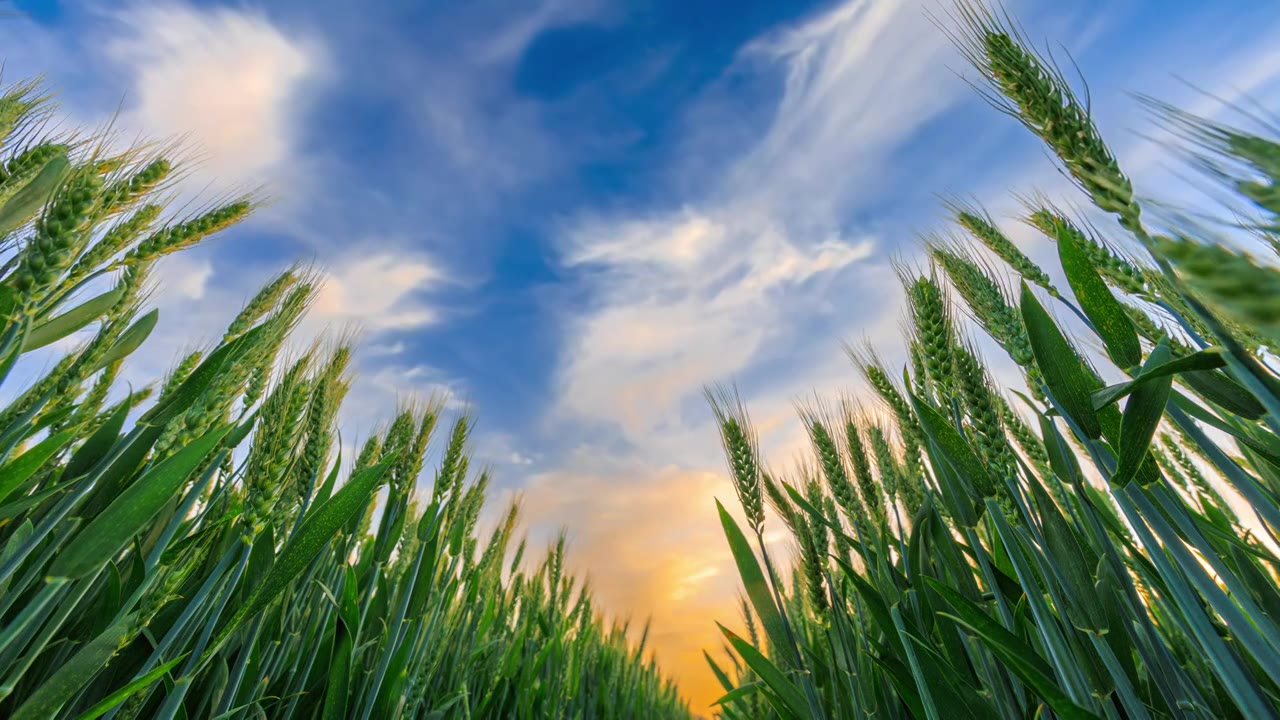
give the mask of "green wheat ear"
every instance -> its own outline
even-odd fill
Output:
[[[1003,420],[996,398],[996,393],[976,350],[968,343],[958,344],[953,348],[956,359],[956,375],[966,415],[969,421],[973,440],[983,460],[998,476],[1015,474],[1013,458],[1004,435]],[[975,488],[985,497],[995,497],[1005,495],[997,485]]]
[[[764,521],[761,469],[758,448],[745,408],[734,391],[723,387],[707,388],[705,394],[712,408],[718,427],[724,451],[728,460],[737,493],[747,519],[755,531],[759,533]]]
[[[872,512],[882,522],[887,514],[886,510],[885,495],[891,498],[904,494],[910,495],[910,491],[906,488],[902,469],[896,458],[886,430],[881,424],[871,424],[867,429],[868,442],[876,462],[876,468],[879,480],[879,484],[868,489],[866,500],[869,505],[874,505],[877,509]]]
[[[1029,207],[1029,215],[1025,218],[1026,222],[1036,228],[1051,240],[1056,242],[1065,235],[1085,252],[1095,267],[1108,283],[1134,296],[1148,298],[1152,296],[1146,271],[1133,262],[1110,249],[1092,232],[1087,232],[1056,208],[1043,206]]]
[[[49,105],[51,94],[44,90],[40,79],[28,79],[9,85],[0,96],[0,144],[8,146],[15,137],[20,137],[38,126],[47,119],[51,109]],[[0,170],[0,178],[4,178],[4,173]]]
[[[842,455],[832,431],[834,423],[830,412],[819,403],[811,407],[801,407],[799,412],[808,432],[812,446],[833,499],[838,504],[852,525],[862,517],[864,510],[857,496],[857,491],[850,481]]]
[[[1155,239],[1157,250],[1170,260],[1182,280],[1206,303],[1227,318],[1248,328],[1255,328],[1273,339],[1280,338],[1280,271],[1273,267],[1263,265],[1246,253],[1235,252],[1222,245],[1195,242],[1183,237],[1171,238],[1162,236]]]
[[[1087,108],[1077,97],[1060,71],[1029,48],[1029,44],[1007,16],[1000,18],[979,3],[959,3],[958,12],[962,27],[954,37],[961,51],[994,91],[986,97],[1001,110],[1016,118],[1050,147],[1073,178],[1103,211],[1116,214],[1125,228],[1140,232],[1140,208],[1134,199],[1133,188],[1095,126]]]
[[[920,347],[923,361],[929,380],[937,390],[939,398],[946,402],[955,396],[954,379],[955,375],[952,348],[954,341],[954,332],[950,309],[945,295],[933,276],[922,276],[912,279],[903,274],[908,302],[908,313],[914,338]]]
[[[204,238],[239,222],[246,218],[255,207],[250,200],[242,199],[212,209],[190,219],[179,222],[154,233],[141,241],[124,258],[123,263],[138,263],[153,260],[192,246],[198,243]]]
[[[595,713],[583,696],[595,691],[621,711],[647,717],[689,717],[687,705],[623,626],[608,623],[592,603],[590,591],[565,571],[563,541],[536,575],[525,572],[523,541],[510,553],[516,505],[479,553],[482,505],[494,478],[487,467],[468,473],[470,419],[460,417],[443,450],[435,496],[422,487],[424,459],[442,403],[409,403],[384,433],[373,433],[353,464],[342,460],[336,419],[350,387],[351,347],[343,338],[294,352],[290,337],[316,293],[318,273],[293,267],[276,276],[238,312],[216,344],[188,350],[161,382],[121,388],[135,355],[145,356],[159,311],[146,309],[155,261],[245,219],[255,204],[245,197],[155,226],[167,215],[162,190],[182,172],[147,148],[106,151],[110,137],[58,138],[43,134],[42,96],[31,83],[0,91],[0,240],[10,255],[0,270],[0,377],[27,353],[85,333],[67,352],[40,360],[47,371],[12,392],[0,411],[0,662],[0,715],[21,719],[227,716],[259,711],[283,718],[412,716],[577,717]]]
[[[97,175],[81,170],[74,172],[56,192],[47,209],[37,222],[34,235],[23,249],[13,284],[22,293],[24,304],[31,306],[43,299],[62,272],[69,267],[81,250],[80,244],[85,232],[90,226],[101,181]]]
[[[915,495],[914,500],[922,500],[922,492],[915,492],[923,481],[923,456],[924,437],[913,411],[895,382],[888,374],[883,361],[869,344],[860,349],[845,345],[846,353],[872,389],[892,413],[902,437],[906,456],[908,481],[905,486]],[[851,418],[859,418],[866,415],[846,403],[845,408],[846,425]],[[853,455],[853,442],[850,438],[850,451]],[[910,507],[919,506],[917,501]],[[855,457],[863,455],[860,451]]]
[[[1045,482],[1060,483],[1051,467],[1048,455],[1043,441],[1018,413],[1005,397],[997,394],[996,399],[999,406],[1002,424],[1019,448],[1031,461],[1033,466]]]
[[[875,527],[884,527],[886,520],[886,507],[881,490],[872,474],[871,456],[864,440],[868,432],[862,418],[866,415],[851,403],[845,402],[843,419],[845,432],[844,439],[858,489],[860,502],[868,517]],[[883,488],[891,500],[900,495],[904,488],[897,484]]]
[[[995,340],[1026,373],[1030,391],[1041,400],[1041,380],[1029,339],[1020,314],[1009,301],[1008,291],[995,278],[994,272],[961,246],[953,242],[934,240],[928,246],[931,257],[943,269],[951,285],[963,299],[966,311],[991,338]]]
[[[1139,99],[1167,126],[1189,143],[1198,156],[1201,167],[1224,182],[1238,194],[1272,215],[1272,224],[1264,228],[1274,242],[1274,233],[1280,232],[1280,141],[1222,123],[1206,120],[1149,96],[1140,95]]]
[[[956,222],[1007,264],[1025,280],[1041,287],[1055,297],[1060,297],[1060,293],[1053,285],[1047,274],[1018,248],[996,225],[990,215],[979,207],[951,199],[946,205]]]
[[[118,180],[104,189],[102,201],[104,211],[109,214],[121,211],[160,187],[171,174],[175,166],[169,159],[161,157],[145,163],[126,178]]]
[[[296,268],[291,268],[270,279],[253,297],[229,325],[223,338],[223,342],[229,342],[242,335],[263,317],[276,308],[288,292],[300,282],[300,274]]]
[[[804,530],[801,534],[801,547],[805,584],[810,605],[817,616],[822,617],[830,607],[826,591],[825,579],[828,569],[827,559],[830,554],[830,534],[826,525],[818,518],[809,519],[801,515]],[[803,467],[800,474],[804,480],[803,493],[810,506],[821,510],[825,505],[826,495],[811,468]]]

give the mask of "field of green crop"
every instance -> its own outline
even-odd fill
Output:
[[[1010,19],[962,3],[948,25],[995,106],[1043,140],[1093,210],[1068,210],[1079,198],[1026,198],[1024,221],[1056,246],[1059,266],[1047,273],[1020,250],[981,207],[953,202],[954,230],[929,236],[923,269],[901,268],[907,300],[909,367],[889,367],[873,347],[849,348],[870,399],[804,406],[813,461],[786,475],[769,471],[744,405],[730,388],[709,390],[745,527],[722,506],[718,515],[742,579],[745,637],[728,630],[706,659],[726,692],[714,710],[726,719],[1263,718],[1280,716],[1280,383],[1267,349],[1280,335],[1280,142],[1147,102],[1203,176],[1233,198],[1230,213],[1187,217],[1140,198],[1062,72],[1031,50]],[[0,716],[17,720],[231,718],[662,718],[693,717],[676,688],[647,653],[644,630],[607,621],[587,586],[564,571],[564,536],[536,560],[528,557],[513,504],[491,534],[477,528],[490,476],[470,463],[468,422],[433,400],[403,407],[350,458],[342,458],[336,419],[350,383],[351,347],[339,338],[294,351],[288,338],[316,294],[316,277],[295,268],[281,272],[248,301],[217,344],[190,354],[150,387],[130,388],[117,380],[123,362],[146,349],[160,310],[146,308],[155,264],[253,213],[252,197],[187,212],[165,207],[178,168],[162,153],[49,130],[56,112],[39,83],[23,81],[0,90],[0,379],[11,402],[0,410]],[[795,551],[785,559],[766,552],[766,527],[785,525]],[[1005,352],[1022,378],[995,380],[983,354]],[[437,447],[438,467],[423,468],[428,446]]]
[[[910,368],[887,368],[872,347],[849,351],[879,406],[810,404],[800,412],[812,443],[812,465],[786,476],[768,472],[742,404],[731,391],[710,392],[746,529],[721,508],[721,519],[747,594],[742,610],[750,638],[724,630],[727,646],[707,659],[727,693],[720,703],[724,718],[1267,718],[1280,714],[1280,383],[1265,351],[1280,335],[1280,142],[1201,119],[1149,100],[1152,114],[1180,139],[1189,158],[1233,202],[1220,218],[1187,218],[1141,200],[1090,119],[1087,107],[1058,69],[1032,51],[1009,18],[962,4],[954,22],[955,39],[985,82],[990,102],[1043,140],[1100,220],[1035,197],[1025,200],[1025,221],[1056,246],[1063,288],[1016,246],[981,208],[954,202],[955,231],[930,238],[925,270],[902,270],[908,303]],[[781,568],[765,551],[764,528],[775,521],[784,524],[796,546],[794,568]],[[994,383],[982,349],[1005,353],[1022,372],[1021,383]]]
[[[526,561],[514,504],[493,534],[482,537],[476,528],[489,477],[469,464],[467,418],[445,418],[440,402],[405,407],[349,461],[339,457],[335,419],[349,385],[350,347],[335,340],[298,355],[285,352],[287,338],[315,294],[314,278],[293,269],[277,276],[246,304],[217,345],[188,356],[154,386],[131,391],[114,386],[122,362],[145,346],[159,311],[143,309],[154,261],[199,242],[254,210],[248,198],[172,218],[160,202],[176,169],[166,157],[141,150],[112,154],[96,137],[53,137],[44,132],[51,110],[38,84],[19,83],[0,95],[0,132],[5,147],[0,180],[0,226],[7,258],[0,281],[0,378],[7,378],[25,353],[67,345],[81,329],[91,335],[17,391],[0,420],[0,717],[22,720],[117,718],[681,718],[689,711],[628,627],[604,623],[588,588],[563,571],[563,538],[537,563]],[[433,435],[439,435],[441,463],[426,476],[429,495],[414,494]]]

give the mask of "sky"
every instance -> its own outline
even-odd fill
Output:
[[[714,498],[733,500],[703,387],[733,381],[747,402],[771,463],[786,467],[804,447],[795,402],[860,390],[841,343],[871,340],[891,362],[901,360],[901,306],[893,261],[919,261],[921,234],[943,227],[941,198],[963,196],[985,204],[1032,257],[1052,257],[1052,247],[1013,221],[1015,190],[1081,202],[1028,132],[984,103],[968,84],[973,78],[945,36],[947,0],[657,0],[427,0],[21,0],[1,3],[0,37],[6,82],[44,73],[71,127],[111,127],[141,138],[178,142],[188,163],[183,190],[207,199],[253,189],[271,201],[247,222],[165,262],[156,299],[162,318],[146,358],[127,367],[128,377],[145,382],[199,343],[214,339],[257,286],[292,262],[312,263],[327,279],[302,334],[361,328],[358,379],[342,418],[344,439],[363,438],[409,397],[442,393],[477,417],[474,453],[494,468],[496,511],[505,496],[521,497],[526,528],[540,541],[562,526],[569,530],[571,565],[586,575],[609,613],[654,621],[650,642],[700,712],[718,695],[700,650],[719,647],[714,620],[734,624],[737,584],[715,514]],[[1032,40],[1087,77],[1094,116],[1141,193],[1170,191],[1177,200],[1195,196],[1152,119],[1129,93],[1140,91],[1210,116],[1247,97],[1273,108],[1280,97],[1280,19],[1271,0],[1076,0],[1069,2],[1008,2]]]

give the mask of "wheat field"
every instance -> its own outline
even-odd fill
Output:
[[[1040,139],[1075,186],[1078,197],[1021,196],[1024,223],[1057,253],[1056,267],[1042,268],[976,202],[947,202],[953,225],[924,235],[919,260],[899,263],[905,299],[907,367],[888,366],[885,349],[854,343],[846,351],[867,392],[799,405],[813,454],[793,469],[777,470],[762,456],[746,403],[731,386],[706,389],[727,461],[726,505],[708,509],[707,523],[720,523],[741,578],[742,612],[705,659],[725,693],[710,711],[727,720],[1027,718],[1263,718],[1280,716],[1280,382],[1270,347],[1280,336],[1280,143],[1265,122],[1227,126],[1142,98],[1197,171],[1232,199],[1217,216],[1177,212],[1140,194],[1096,128],[1079,83],[1031,46],[1010,16],[962,1],[939,22],[978,74],[995,122],[1016,121]],[[345,459],[337,419],[352,381],[353,346],[341,335],[299,348],[289,339],[318,293],[318,274],[294,266],[280,272],[243,305],[218,342],[191,352],[148,386],[122,383],[122,365],[144,354],[163,308],[149,307],[159,259],[206,241],[259,208],[253,195],[182,209],[170,203],[181,165],[154,145],[122,148],[107,135],[55,131],[58,110],[40,81],[18,81],[0,93],[0,381],[10,402],[0,410],[0,716],[17,720],[175,718],[692,718],[694,714],[647,647],[648,627],[612,620],[623,609],[599,607],[587,582],[565,571],[565,535],[544,549],[528,549],[515,502],[491,532],[479,528],[492,477],[470,450],[472,419],[434,398],[402,404]],[[792,553],[768,552],[766,529],[784,527]],[[1019,376],[997,377],[993,354],[1006,355]]]
[[[812,461],[787,474],[768,470],[742,403],[725,388],[711,392],[736,493],[749,527],[743,528],[721,506],[721,519],[747,594],[741,610],[750,638],[723,629],[727,647],[706,658],[727,692],[719,703],[725,718],[1275,718],[1280,688],[1280,545],[1280,383],[1269,351],[1279,327],[1280,144],[1262,135],[1206,121],[1148,99],[1152,114],[1179,138],[1199,169],[1238,200],[1239,212],[1194,220],[1166,210],[1149,213],[1062,70],[1032,50],[1011,18],[962,3],[949,27],[992,105],[1041,139],[1092,209],[1065,210],[1079,198],[1025,197],[1023,221],[1056,246],[1062,288],[1023,252],[982,208],[963,202],[949,203],[954,227],[926,237],[927,259],[920,268],[903,266],[910,366],[888,368],[872,346],[849,351],[875,401],[807,404],[800,413],[812,443]],[[794,566],[781,569],[765,552],[764,527],[783,523],[796,549]],[[996,379],[983,359],[986,352],[1007,354],[1022,377]]]

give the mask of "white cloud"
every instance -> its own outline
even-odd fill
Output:
[[[739,225],[734,217],[684,214],[615,227],[607,223],[579,228],[574,238],[582,250],[568,260],[605,267],[604,306],[577,322],[577,336],[564,377],[562,410],[584,417],[620,421],[629,438],[648,437],[674,410],[679,401],[699,391],[702,384],[746,368],[789,311],[815,304],[813,293],[805,291],[805,283],[848,267],[871,254],[872,242],[827,240],[805,247],[787,238],[784,229]]]
[[[368,406],[378,418],[389,418],[388,413],[397,400],[437,398],[446,409],[456,411],[465,408],[465,402],[459,394],[457,387],[458,383],[445,377],[438,369],[425,365],[418,364],[405,366],[391,366],[373,370],[366,370],[357,376],[353,394],[360,398],[353,398],[358,406]]]
[[[370,343],[365,345],[364,350],[364,354],[369,357],[392,356],[404,354],[408,346],[402,341],[396,341],[389,343]]]
[[[871,257],[876,246],[871,234],[848,228],[859,194],[877,190],[892,152],[967,89],[940,70],[950,46],[915,3],[853,0],[803,24],[749,45],[738,66],[783,75],[783,90],[769,126],[721,174],[701,183],[708,193],[682,209],[640,215],[580,218],[567,230],[563,250],[566,264],[586,270],[598,303],[575,321],[561,376],[561,416],[620,421],[625,438],[642,445],[689,430],[675,419],[682,405],[698,395],[703,384],[748,372],[784,345],[809,341],[799,324],[822,316],[846,330],[851,323],[831,318],[840,302],[868,297],[849,288],[856,283],[879,282],[853,267]],[[840,350],[834,340],[819,353],[796,353],[781,372],[807,378],[806,367]],[[882,310],[864,307],[847,319],[864,322]]]
[[[353,323],[372,333],[395,330],[410,330],[430,325],[438,319],[436,311],[414,295],[422,290],[436,287],[443,279],[441,272],[433,263],[421,257],[370,249],[368,256],[353,252],[337,260],[323,273],[322,282],[310,315],[312,321],[330,323]]]
[[[523,466],[532,464],[536,461],[531,457],[518,452],[513,452],[505,457],[505,461],[509,464],[514,465],[521,465]]]
[[[814,221],[825,222],[857,205],[860,193],[877,190],[891,168],[886,166],[889,156],[916,131],[968,90],[944,69],[956,56],[948,41],[926,16],[924,4],[894,0],[847,0],[834,9],[784,33],[765,37],[748,48],[743,58],[781,65],[785,78],[784,91],[767,134],[733,171],[730,190],[748,202],[759,203],[802,227]]]
[[[544,459],[541,453],[530,450],[527,442],[530,438],[514,435],[508,432],[488,429],[485,420],[484,408],[478,408],[479,416],[473,415],[472,419],[480,429],[480,433],[475,437],[474,446],[477,456],[496,463],[509,466],[512,472],[505,471],[498,473],[500,482],[506,485],[511,485],[516,481],[528,476],[529,468]]]
[[[197,257],[181,253],[166,257],[158,266],[156,276],[164,278],[159,290],[165,293],[175,295],[183,300],[198,301],[204,298],[214,274],[213,263],[206,257]],[[168,303],[162,299],[159,303],[163,305]]]
[[[324,54],[314,41],[288,35],[259,12],[246,9],[198,9],[185,3],[143,3],[125,7],[115,15],[123,31],[103,46],[107,59],[123,68],[133,83],[126,99],[123,125],[157,138],[183,137],[190,143],[207,177],[223,187],[257,186],[268,174],[286,167],[294,153],[301,88],[322,73]]]
[[[599,0],[537,0],[523,3],[510,12],[505,22],[481,40],[474,52],[476,59],[485,63],[510,62],[518,57],[538,34],[551,27],[583,20],[599,13],[601,10]]]

